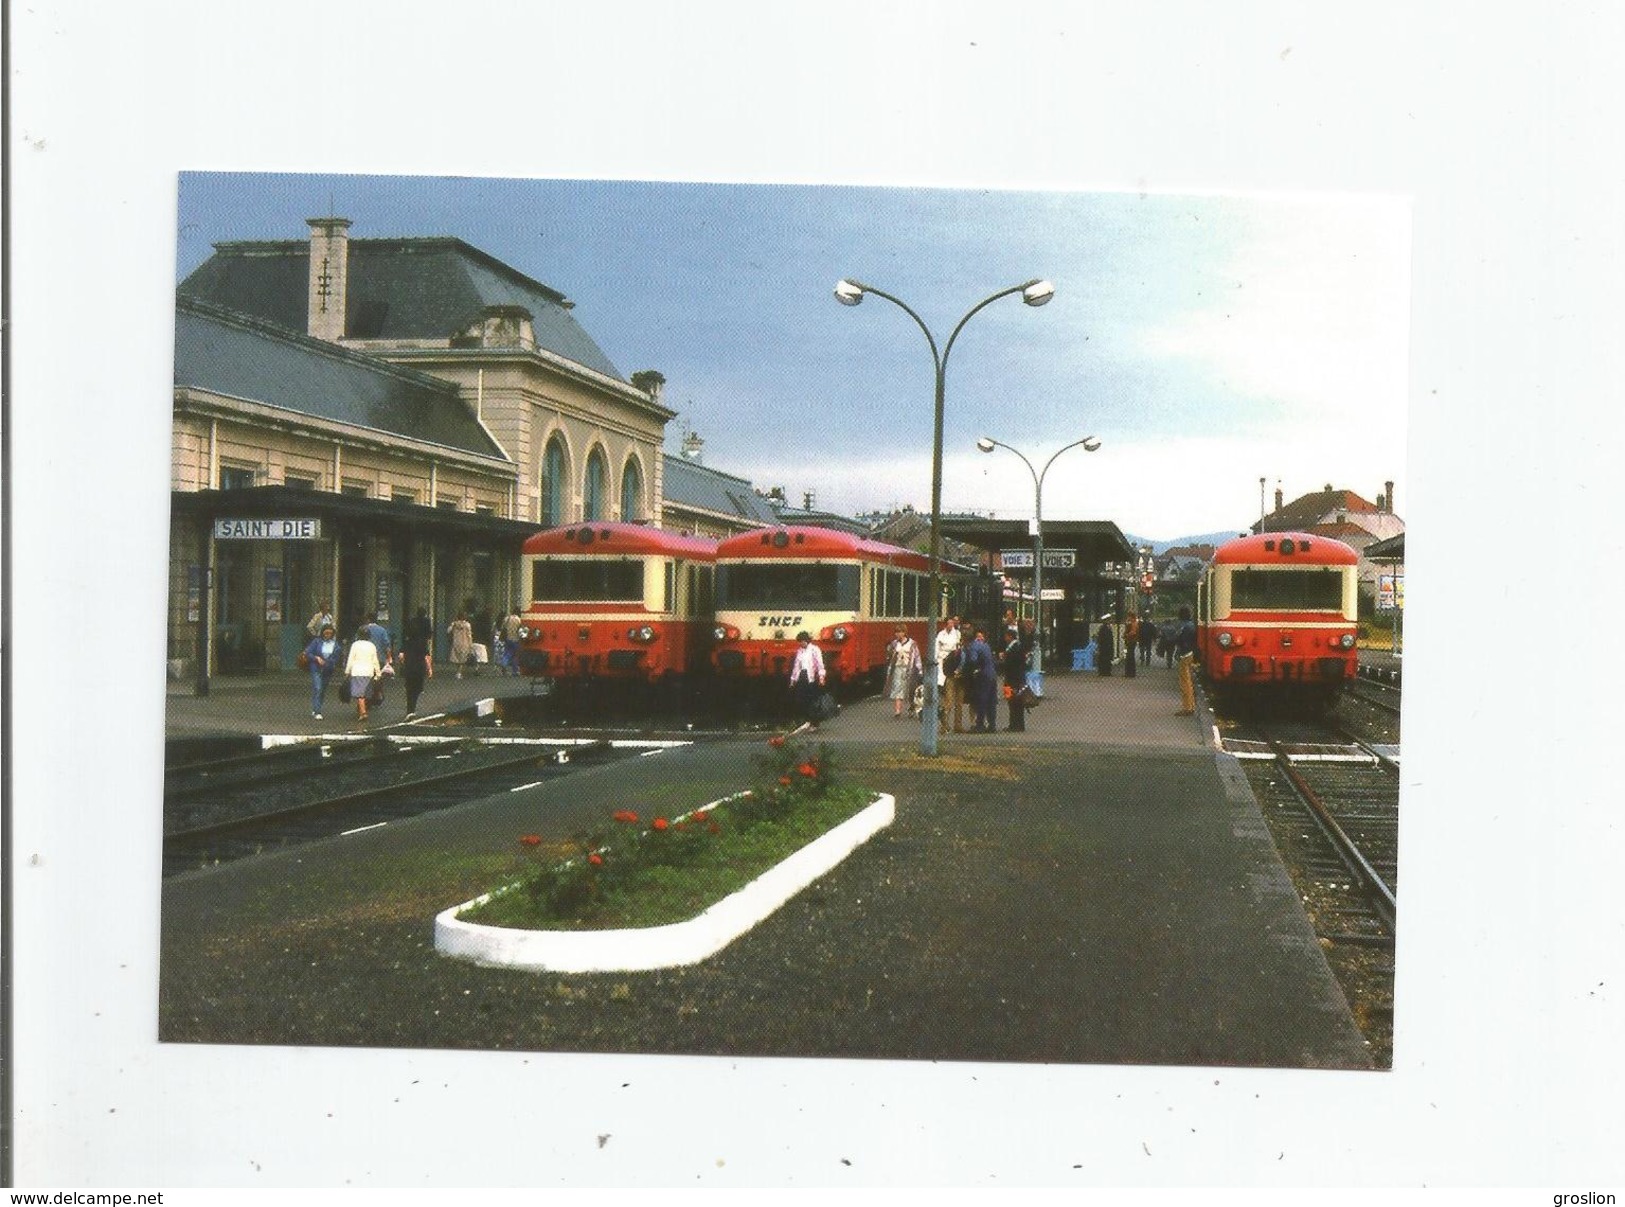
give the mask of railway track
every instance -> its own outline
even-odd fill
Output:
[[[1366,713],[1340,706],[1335,716],[1322,720],[1270,718],[1221,719],[1222,745],[1245,766],[1283,860],[1295,882],[1321,943],[1381,1067],[1392,1062],[1393,945],[1397,928],[1398,856],[1398,773],[1397,716],[1391,719],[1393,733],[1370,734]]]
[[[209,767],[176,768],[165,801],[164,875],[173,875],[323,838],[343,836],[508,789],[536,786],[585,766],[644,753],[647,745],[591,739],[368,738],[349,743],[314,742],[306,749],[219,761]]]

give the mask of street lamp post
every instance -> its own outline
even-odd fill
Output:
[[[1054,295],[1054,285],[1047,280],[1036,279],[1000,290],[977,303],[958,322],[940,352],[933,334],[917,313],[897,296],[849,278],[838,281],[834,293],[838,303],[855,307],[870,293],[893,303],[913,319],[925,335],[933,358],[935,376],[931,516],[930,534],[929,627],[924,652],[925,701],[922,716],[921,754],[934,756],[938,753],[938,690],[935,645],[941,618],[941,504],[945,375],[948,358],[958,334],[973,316],[996,300],[1019,293],[1028,306],[1044,306]]]
[[[1035,489],[1035,512],[1034,527],[1035,549],[1034,591],[1037,638],[1034,654],[1034,671],[1041,674],[1043,670],[1042,582],[1043,570],[1042,506],[1042,485],[1050,467],[1060,454],[1074,447],[1083,447],[1087,453],[1097,451],[1101,446],[1100,441],[1092,436],[1075,441],[1056,451],[1045,464],[1042,471],[1036,471],[1028,458],[1015,447],[984,435],[977,443],[977,448],[984,453],[991,453],[995,447],[1004,448],[1018,456],[1026,466],[1033,478]]]

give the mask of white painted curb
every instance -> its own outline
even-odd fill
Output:
[[[694,964],[712,955],[747,932],[835,866],[895,819],[895,797],[880,793],[874,803],[804,847],[738,891],[684,922],[648,928],[588,931],[530,930],[482,925],[458,920],[458,913],[490,900],[492,893],[443,911],[435,919],[435,949],[442,955],[489,966],[560,972],[642,971]]]

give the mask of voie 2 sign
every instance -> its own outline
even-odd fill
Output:
[[[316,518],[215,518],[213,533],[216,540],[244,539],[251,540],[320,540],[320,520]]]

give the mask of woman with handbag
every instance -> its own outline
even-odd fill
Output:
[[[370,639],[364,626],[351,643],[344,671],[349,681],[351,699],[356,703],[358,722],[367,722],[369,697],[382,672],[382,667],[376,647]]]
[[[918,646],[908,634],[905,626],[899,623],[895,628],[895,635],[886,650],[887,662],[886,695],[894,704],[894,719],[902,719],[906,701],[913,700],[915,688],[921,676],[922,661]]]
[[[301,664],[308,668],[312,682],[312,718],[322,720],[322,710],[325,693],[338,665],[340,648],[336,638],[334,624],[328,623],[321,626],[318,635],[311,640],[300,656]]]

